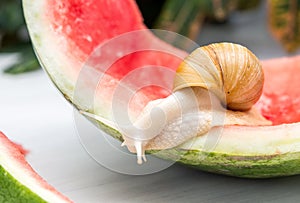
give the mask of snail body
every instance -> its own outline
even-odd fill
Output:
[[[152,101],[146,106],[141,114],[130,128],[118,128],[124,139],[124,143],[130,151],[136,153],[139,163],[146,161],[145,154],[145,150],[158,149],[165,149],[177,146],[192,138],[206,134],[212,128],[216,126],[233,125],[270,125],[271,123],[264,118],[251,107],[256,103],[262,93],[264,77],[262,68],[258,60],[253,53],[246,48],[240,45],[229,43],[218,43],[198,48],[193,52],[182,62],[177,70],[174,82],[174,90],[172,94],[166,98]]]

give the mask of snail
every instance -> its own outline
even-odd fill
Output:
[[[141,114],[136,120],[131,127],[125,127],[112,126],[120,131],[123,136],[124,140],[122,145],[126,145],[129,151],[137,154],[137,162],[140,164],[146,160],[145,151],[152,149],[163,149],[172,148],[179,145],[192,138],[206,134],[212,128],[216,126],[231,125],[270,125],[271,123],[262,116],[252,107],[258,100],[262,93],[264,77],[263,71],[260,63],[256,56],[247,48],[237,44],[229,43],[215,43],[197,49],[184,59],[177,69],[174,81],[174,91],[170,96],[149,102]],[[105,120],[98,116],[85,113],[85,115],[94,117],[105,124]]]

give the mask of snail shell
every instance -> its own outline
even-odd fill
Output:
[[[262,93],[264,78],[263,70],[259,61],[253,53],[245,47],[237,44],[229,43],[216,43],[198,48],[193,52],[182,62],[177,70],[174,82],[174,91],[187,87],[198,86],[196,87],[201,87],[213,92],[222,102],[228,109],[242,111],[249,110],[258,100]]]

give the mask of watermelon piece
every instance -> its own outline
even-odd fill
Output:
[[[33,202],[31,203],[40,202],[72,202],[66,197],[65,197],[57,191],[36,173],[25,159],[25,156],[23,151],[6,137],[1,131],[0,133],[0,196],[0,202]]]
[[[130,0],[117,1],[101,0],[68,0],[64,1],[44,0],[24,0],[23,3],[26,20],[30,35],[41,64],[53,82],[68,100],[79,110],[104,117],[103,121],[93,120],[99,127],[118,139],[123,140],[119,131],[110,123],[112,111],[111,104],[114,90],[121,80],[130,72],[141,66],[150,64],[157,66],[166,67],[175,71],[181,61],[179,59],[187,54],[163,42],[154,36],[150,31],[146,30],[142,36],[117,44],[118,46],[112,48],[102,49],[107,60],[101,61],[95,60],[96,67],[83,77],[80,72],[91,54],[97,47],[116,37],[133,31],[145,29],[142,18],[134,1]],[[240,177],[259,178],[274,177],[300,174],[300,123],[300,119],[296,110],[298,106],[299,91],[296,87],[289,91],[287,84],[293,81],[293,86],[298,85],[297,77],[300,73],[299,68],[299,57],[279,59],[263,62],[263,66],[265,73],[266,83],[263,94],[256,106],[263,115],[276,125],[270,126],[229,126],[213,128],[209,134],[191,139],[185,143],[174,148],[161,151],[160,156],[165,159],[171,159],[183,164],[207,171]],[[173,55],[150,51],[144,51],[127,55],[122,55],[122,59],[113,64],[109,72],[103,77],[94,91],[93,76],[98,73],[107,61],[121,53],[136,46],[148,47],[169,50],[181,56],[177,58]],[[138,115],[141,109],[151,100],[167,96],[170,92],[158,90],[150,87],[137,94],[131,101],[129,107],[133,113],[133,117]],[[95,94],[95,103],[91,106],[86,100],[86,92],[92,89]],[[164,78],[157,72],[153,72],[152,76],[166,81],[167,85],[172,86],[173,77]],[[221,133],[214,146],[207,146],[210,139],[214,140],[216,138],[210,135],[215,131]],[[79,78],[83,88],[79,96],[75,94]],[[281,95],[287,95],[289,99],[282,99]],[[275,107],[282,109],[279,114]],[[290,99],[294,103],[286,103]],[[281,78],[284,73],[286,79]]]

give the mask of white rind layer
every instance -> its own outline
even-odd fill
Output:
[[[228,126],[223,128],[219,127],[213,128],[209,133],[204,136],[193,139],[178,147],[185,149],[197,150],[221,153],[222,154],[242,156],[259,156],[278,155],[282,154],[300,152],[300,123],[294,123],[292,124],[283,124],[275,126],[257,126],[253,127],[241,126]],[[208,147],[208,143],[214,141],[213,147],[211,148]],[[218,137],[214,136],[218,133],[220,133]]]

